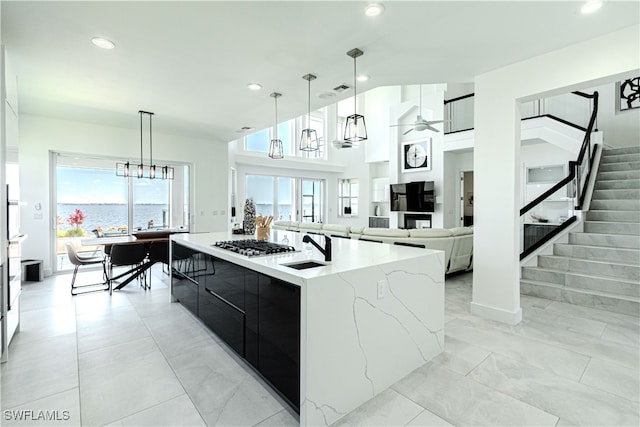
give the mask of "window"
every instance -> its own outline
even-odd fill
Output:
[[[131,230],[153,228],[189,226],[189,165],[174,165],[174,180],[126,178],[115,175],[115,161],[109,158],[87,157],[54,153],[53,157],[55,164],[55,178],[52,184],[55,191],[55,207],[51,213],[57,227],[53,231],[56,245],[54,266],[57,272],[73,267],[67,260],[65,244],[68,240],[77,243],[80,239],[93,236],[93,230],[101,230],[104,235],[117,234],[128,234]]]
[[[323,222],[323,212],[324,208],[323,203],[324,199],[323,190],[323,180],[301,179],[301,198],[302,214],[300,220],[302,222],[312,222],[319,223]]]
[[[359,184],[357,179],[344,179],[339,181],[338,196],[338,207],[339,209],[338,216],[358,216],[358,206]]]
[[[326,108],[311,112],[310,125],[312,129],[315,129],[319,140],[320,150],[309,152],[299,150],[298,144],[302,130],[309,126],[307,115],[299,116],[298,118],[283,122],[278,124],[278,138],[283,142],[283,151],[286,156],[294,156],[308,158],[317,158],[322,159],[326,158],[326,143],[325,138]],[[244,149],[248,151],[264,153],[268,153],[270,140],[275,138],[274,128],[270,127],[244,137]]]
[[[269,148],[270,139],[269,138],[269,128],[262,130],[257,132],[246,136],[245,139],[245,150],[250,151],[254,151],[267,153]]]
[[[247,175],[246,180],[246,198],[252,198],[255,204],[256,215],[270,216],[274,216],[274,177],[270,176],[252,175]],[[244,201],[242,204],[242,210],[239,217],[244,218]]]
[[[311,179],[276,176],[246,175],[246,198],[252,198],[256,206],[256,215],[271,216],[278,220],[286,220],[310,222],[322,222],[324,217],[324,181]],[[241,208],[244,209],[244,200]],[[239,216],[243,216],[242,211]]]

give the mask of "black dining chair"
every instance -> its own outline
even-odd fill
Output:
[[[118,279],[128,275],[136,275],[140,284],[146,288],[146,271],[143,270],[143,264],[147,257],[147,249],[144,243],[135,243],[133,244],[116,244],[112,245],[108,262],[108,271],[107,276],[109,284],[109,291],[113,292],[113,283]],[[113,267],[126,266],[132,267],[129,270],[116,276],[113,273]]]

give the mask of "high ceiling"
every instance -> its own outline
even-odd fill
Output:
[[[319,76],[312,84],[312,109],[321,107],[352,95],[350,89],[328,100],[317,97],[341,84],[353,85],[353,61],[345,53],[356,46],[365,52],[358,60],[358,71],[370,75],[370,81],[358,84],[358,93],[379,86],[403,84],[473,82],[473,76],[537,55],[639,23],[639,1],[608,1],[600,11],[591,15],[580,15],[581,1],[446,1],[384,1],[386,12],[374,19],[364,15],[365,1],[140,1],[69,1],[1,1],[2,41],[19,80],[20,112],[126,127],[136,127],[139,109],[156,112],[153,129],[223,142],[237,138],[243,125],[261,129],[274,123],[274,105],[270,93],[276,91],[283,94],[278,103],[280,121],[307,112],[307,82],[301,77],[309,72]],[[96,48],[89,40],[95,36],[107,37],[117,45],[112,51]],[[253,93],[245,87],[251,82],[261,83],[264,89]]]

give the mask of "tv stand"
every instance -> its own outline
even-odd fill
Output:
[[[412,214],[404,213],[404,229],[428,228],[432,228],[432,215],[423,213],[419,214]]]

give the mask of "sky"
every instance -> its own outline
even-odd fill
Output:
[[[57,195],[58,203],[71,204],[126,204],[128,200],[128,179],[115,175],[115,170],[93,169],[85,169],[66,167],[57,167]],[[134,177],[134,187],[135,203],[148,204],[168,204],[169,181],[160,180],[138,179]]]

